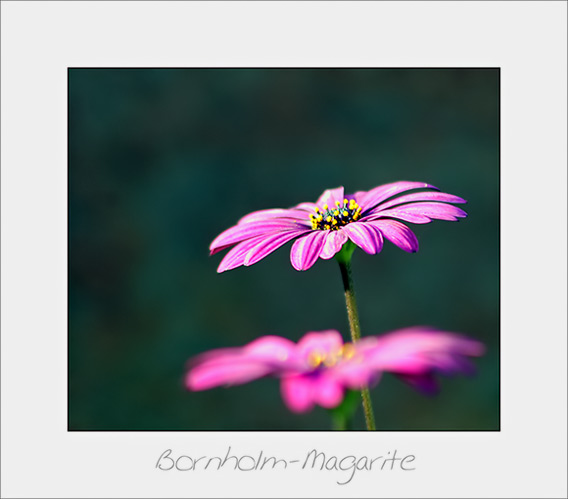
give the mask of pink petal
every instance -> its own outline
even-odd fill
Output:
[[[384,219],[375,221],[365,222],[365,224],[375,227],[381,231],[384,237],[385,237],[394,244],[405,251],[412,253],[418,251],[419,247],[418,241],[415,235],[408,227],[401,223],[394,220]]]
[[[291,209],[268,209],[266,210],[261,210],[253,212],[243,217],[238,221],[238,225],[241,225],[245,223],[278,219],[292,219],[310,223],[309,214],[305,210]]]
[[[485,349],[482,343],[457,334],[434,330],[426,328],[409,328],[390,333],[381,337],[376,337],[375,344],[362,345],[365,350],[364,354],[366,363],[376,369],[410,375],[417,375],[432,371],[437,371],[449,374],[456,372],[470,372],[471,365],[467,357],[474,357],[482,355]]]
[[[242,384],[267,375],[271,373],[272,369],[269,365],[262,363],[254,362],[238,356],[234,357],[226,357],[207,361],[197,365],[189,370],[185,379],[186,387],[191,390],[198,391],[225,385],[235,385]]]
[[[257,362],[266,362],[273,366],[283,369],[287,368],[289,363],[294,363],[295,359],[297,355],[296,351],[297,345],[289,339],[277,336],[269,335],[257,339],[242,348],[242,355]]]
[[[402,221],[417,224],[424,224],[429,223],[433,220],[428,217],[421,214],[414,214],[407,212],[402,209],[395,208],[378,212],[369,216],[365,216],[360,222],[366,222],[383,219],[390,218],[395,218]]]
[[[303,202],[291,208],[294,209],[304,211],[311,213],[314,213],[317,206],[315,203],[309,202]]]
[[[224,231],[211,243],[210,247],[211,255],[232,245],[257,236],[264,235],[270,235],[276,232],[303,230],[307,228],[311,228],[311,224],[304,223],[291,219],[278,219],[274,220],[260,221],[246,223],[234,226]]]
[[[358,390],[375,383],[380,379],[381,372],[362,362],[361,357],[359,358],[340,362],[340,363],[333,367],[333,376],[344,386],[351,389]]]
[[[259,338],[242,347],[242,350],[249,355],[255,355],[255,358],[268,356],[268,358],[273,359],[279,358],[284,353],[291,353],[296,348],[296,344],[292,341],[283,337],[272,335],[267,335]]]
[[[336,407],[342,402],[344,395],[344,386],[340,383],[332,376],[328,376],[326,372],[322,372],[320,376],[315,379],[313,390],[313,396],[315,399],[316,403],[325,408],[330,409]]]
[[[331,259],[334,255],[340,251],[343,245],[347,240],[347,234],[342,230],[335,230],[333,231],[328,231],[328,235],[320,255],[321,259]]]
[[[348,234],[350,240],[369,254],[375,254],[381,251],[383,244],[383,237],[381,232],[378,228],[364,222],[356,222],[348,224],[341,229]]]
[[[430,202],[419,202],[400,206],[391,209],[375,211],[375,213],[365,217],[365,220],[376,220],[385,217],[391,217],[398,218],[405,221],[413,223],[428,223],[434,219],[453,221],[466,217],[467,213],[461,209],[455,206],[442,203]]]
[[[327,231],[315,230],[295,241],[291,249],[291,255],[290,255],[292,266],[297,270],[307,270],[313,265],[318,258],[325,243],[327,236]]]
[[[293,239],[301,236],[311,231],[311,229],[301,231],[293,231],[282,233],[277,233],[264,238],[248,251],[244,260],[244,265],[249,266],[264,258],[283,245]]]
[[[343,339],[340,333],[335,330],[324,330],[326,331],[310,332],[306,333],[298,342],[297,347],[297,352],[299,356],[307,358],[312,353],[316,352],[323,354],[335,353],[343,346]]]
[[[298,375],[292,375],[282,378],[281,384],[281,394],[285,403],[290,410],[297,413],[307,412],[313,408],[315,404],[313,393],[312,381],[308,376]]]
[[[432,202],[423,202],[419,203],[415,203],[395,208],[408,213],[419,214],[434,219],[453,221],[467,217],[467,213],[459,207],[442,203]]]
[[[284,402],[291,411],[299,413],[306,412],[312,409],[316,403],[325,408],[331,409],[342,403],[345,387],[332,376],[328,376],[326,371],[314,375],[293,375],[282,378],[281,385],[281,392]]]
[[[186,386],[192,390],[202,390],[224,385],[232,385],[245,383],[270,374],[277,375],[290,371],[294,371],[297,366],[304,367],[299,363],[295,343],[285,338],[274,336],[263,336],[243,347],[216,349],[200,355],[190,360],[186,377]]]
[[[219,273],[235,268],[244,264],[244,261],[249,251],[266,238],[266,236],[259,236],[240,243],[234,247],[227,253],[218,266],[217,271]]]
[[[366,196],[367,196],[369,191],[356,191],[355,193],[344,196],[348,199],[349,199],[353,198],[360,206],[363,199],[364,200]]]
[[[342,204],[344,199],[344,189],[341,185],[341,187],[326,190],[317,200],[316,204],[321,210],[326,203],[330,208],[335,207],[335,202],[338,201]]]
[[[362,196],[358,202],[365,212],[371,209],[383,201],[401,192],[413,189],[426,188],[438,190],[436,187],[426,183],[402,181],[400,181],[379,186],[367,192],[367,194]]]
[[[375,211],[385,209],[404,203],[423,201],[433,201],[449,203],[455,203],[459,204],[468,202],[464,199],[454,195],[438,192],[426,191],[424,192],[420,192],[409,194],[395,198],[387,202],[381,204],[372,211]]]

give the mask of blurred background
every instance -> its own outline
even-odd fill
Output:
[[[389,374],[372,391],[378,430],[499,430],[499,71],[493,69],[69,69],[69,430],[326,430],[331,427],[328,412],[318,407],[306,415],[291,414],[284,406],[276,379],[265,379],[237,387],[192,393],[182,387],[186,359],[211,348],[239,346],[267,333],[298,340],[306,331],[333,328],[350,337],[337,262],[320,260],[307,272],[296,272],[289,262],[290,243],[255,265],[217,274],[216,269],[225,253],[208,256],[209,243],[248,212],[316,200],[324,189],[343,185],[348,193],[399,180],[425,181],[467,199],[468,218],[458,223],[441,221],[411,226],[420,241],[420,252],[409,255],[386,241],[382,254],[371,256],[359,250],[353,256],[353,270],[363,334],[372,335],[412,325],[430,325],[467,334],[486,343],[489,352],[477,362],[477,376],[443,379],[441,393],[432,399],[422,396]],[[353,428],[364,429],[363,415],[359,409]]]

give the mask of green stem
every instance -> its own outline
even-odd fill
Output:
[[[343,431],[348,429],[348,422],[344,415],[337,415],[332,418],[332,426],[333,430],[338,431]]]
[[[351,335],[354,344],[361,339],[361,333],[357,307],[351,271],[351,258],[354,248],[349,246],[348,242],[336,257],[339,263],[344,287],[346,305]],[[376,430],[371,398],[369,389],[366,387],[361,390],[362,402],[367,429],[371,431]]]

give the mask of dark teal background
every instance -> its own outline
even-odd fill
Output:
[[[69,69],[69,430],[135,430],[330,429],[329,415],[321,407],[304,416],[290,413],[280,399],[278,381],[266,378],[243,386],[196,393],[186,392],[182,384],[185,362],[193,355],[212,348],[241,345],[265,334],[278,334],[296,340],[307,331],[334,328],[349,336],[339,270],[335,261],[319,260],[311,270],[297,273],[289,263],[290,243],[255,265],[217,274],[216,268],[225,253],[208,257],[208,247],[213,238],[251,211],[316,200],[324,189],[344,185],[347,191],[364,190],[399,179],[426,182],[467,199],[468,218],[458,223],[440,221],[412,226],[421,244],[419,253],[408,254],[386,242],[382,254],[371,256],[357,250],[352,261],[363,335],[377,334],[403,327],[423,324],[468,334],[485,342],[489,352],[479,360],[476,377],[444,379],[439,397],[425,398],[388,373],[372,391],[378,428],[386,430],[499,430],[499,71],[495,69],[333,69]],[[364,428],[360,410],[354,428]]]

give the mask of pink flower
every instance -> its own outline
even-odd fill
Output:
[[[211,255],[233,246],[218,266],[218,273],[243,265],[249,266],[259,261],[289,241],[296,239],[291,249],[291,263],[296,270],[308,270],[318,258],[331,259],[349,239],[369,254],[375,254],[381,251],[385,238],[407,252],[417,252],[418,242],[413,232],[400,221],[418,224],[428,223],[435,219],[454,221],[467,216],[466,212],[448,203],[466,203],[463,198],[439,192],[436,187],[424,183],[403,181],[379,186],[367,192],[359,191],[345,196],[343,187],[326,190],[315,203],[301,203],[291,209],[270,209],[253,212],[240,219],[237,224],[221,233],[210,245]],[[417,191],[393,198],[392,197],[409,190]]]
[[[429,393],[434,392],[436,388],[434,374],[472,373],[473,365],[469,358],[482,355],[485,347],[479,342],[457,334],[421,327],[416,327],[396,331],[382,336],[366,337],[356,343],[344,343],[339,332],[332,330],[317,332],[309,332],[301,338],[297,344],[283,337],[273,336],[262,337],[242,347],[213,350],[191,360],[185,381],[187,388],[196,391],[216,387],[242,384],[266,376],[275,376],[281,379],[281,394],[288,408],[295,412],[306,412],[317,404],[326,408],[334,408],[342,402],[346,388],[358,390],[377,382],[383,371],[392,372],[419,389]]]

